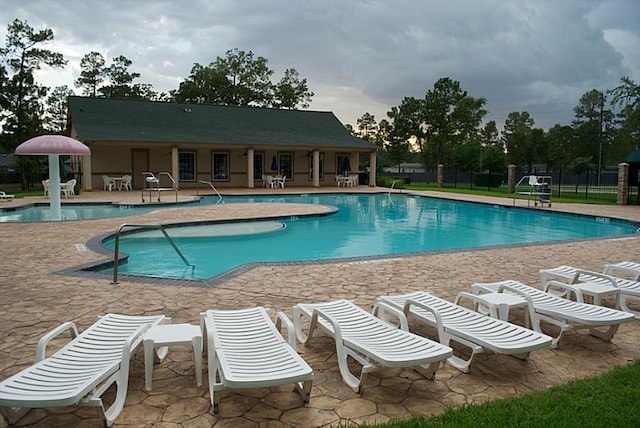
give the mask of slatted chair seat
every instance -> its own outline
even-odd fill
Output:
[[[410,315],[427,324],[437,329],[440,343],[448,346],[451,341],[460,343],[471,348],[471,355],[467,359],[454,355],[447,359],[448,363],[460,370],[467,373],[475,355],[486,350],[499,354],[512,355],[525,360],[531,351],[551,346],[552,338],[544,334],[504,321],[486,316],[458,305],[458,300],[465,297],[473,300],[477,297],[468,293],[460,293],[456,299],[456,303],[449,302],[424,291],[418,291],[401,295],[383,296],[379,298],[377,302],[384,302],[402,311],[407,317]]]

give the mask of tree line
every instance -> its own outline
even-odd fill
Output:
[[[356,127],[346,125],[354,135],[367,139],[380,147],[379,166],[394,166],[404,162],[418,162],[431,169],[440,164],[459,167],[464,170],[503,173],[510,163],[533,170],[534,165],[544,165],[548,169],[563,168],[579,174],[589,171],[600,171],[606,166],[624,162],[629,153],[640,146],[640,86],[628,77],[622,77],[619,86],[603,92],[593,89],[584,93],[573,110],[575,118],[570,125],[557,124],[546,131],[535,127],[535,119],[526,111],[509,113],[500,132],[495,121],[483,121],[488,113],[485,107],[486,99],[473,97],[461,87],[460,82],[445,77],[436,81],[423,98],[406,97],[386,114],[388,118],[378,121],[368,112],[357,120]]]
[[[275,71],[268,67],[268,59],[237,49],[232,49],[208,65],[194,64],[189,75],[180,83],[179,87],[166,93],[157,93],[151,84],[135,82],[141,77],[140,73],[130,70],[133,62],[123,55],[114,57],[109,64],[101,53],[93,51],[83,56],[80,63],[81,73],[73,83],[85,96],[193,103],[207,103],[227,105],[268,107],[286,109],[308,108],[314,94],[309,89],[307,79],[300,76],[295,68],[287,68],[278,82],[271,81]],[[8,27],[5,47],[0,47],[0,150],[5,153],[14,151],[17,146],[31,137],[47,133],[65,133],[67,126],[67,98],[75,92],[66,85],[51,89],[38,83],[35,77],[36,71],[45,66],[57,69],[63,69],[68,62],[61,53],[46,49],[46,44],[54,39],[53,31],[47,28],[37,31],[25,21],[15,19]],[[23,188],[28,188],[29,171],[40,168],[42,160],[36,157],[16,157],[23,174]]]

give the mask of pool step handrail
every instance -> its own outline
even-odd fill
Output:
[[[213,184],[212,182],[202,180],[198,180],[198,183],[207,184],[212,188],[219,198],[218,202],[222,201],[223,197],[221,195],[217,190]],[[198,191],[199,187],[198,186],[196,190],[197,192],[198,195]]]
[[[115,235],[114,258],[113,279],[112,284],[118,284],[119,249],[120,235],[123,230],[127,228],[142,228],[159,229],[186,266],[191,267],[191,275],[193,275],[195,269],[195,265],[191,264],[184,255],[171,237],[166,231],[163,225],[155,224],[122,224],[117,230]]]
[[[389,191],[389,196],[391,193],[394,189],[395,185],[399,180],[394,180],[392,183],[392,184]]]

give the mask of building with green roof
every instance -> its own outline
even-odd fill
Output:
[[[267,174],[286,176],[287,186],[336,186],[336,174],[356,173],[361,153],[369,153],[370,175],[369,184],[375,186],[376,145],[351,135],[332,112],[195,104],[71,96],[69,100],[69,120],[71,136],[90,146],[91,154],[82,161],[82,183],[85,190],[102,189],[102,176],[132,175],[134,189],[141,189],[145,185],[143,172],[169,172],[180,188],[194,188],[202,181],[213,183],[217,187],[262,187]],[[352,165],[357,167],[355,171],[343,171]]]

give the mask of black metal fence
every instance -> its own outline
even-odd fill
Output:
[[[560,169],[549,171],[542,169],[532,169],[516,168],[516,184],[523,176],[534,175],[551,176],[552,196],[586,200],[600,200],[615,203],[617,198],[618,180],[618,169],[605,169],[599,174],[595,172],[587,172],[580,174],[571,173],[565,170]],[[491,190],[508,192],[508,174],[504,173],[502,183],[498,188],[487,186],[478,186],[477,173],[454,167],[443,169],[443,188],[450,188]],[[391,172],[378,172],[378,176],[386,176],[396,179],[403,179],[404,183],[435,185],[438,181],[437,170],[433,169],[423,173]],[[639,184],[632,182],[629,187],[628,204],[640,204]]]

